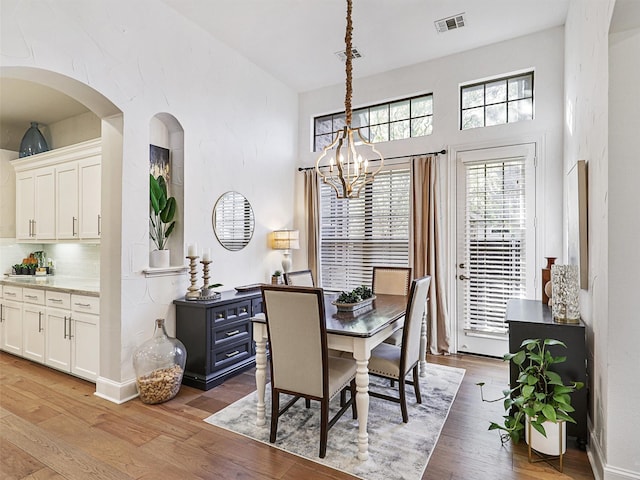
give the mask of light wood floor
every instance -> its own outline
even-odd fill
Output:
[[[246,372],[207,392],[183,386],[176,398],[164,404],[152,406],[142,404],[138,399],[119,405],[95,397],[95,385],[5,353],[0,354],[0,479],[149,479],[230,479],[337,480],[354,478],[318,464],[206,424],[203,419],[255,389],[254,371]],[[563,475],[544,463],[529,464],[525,446],[501,446],[497,433],[487,431],[488,420],[499,420],[502,414],[500,403],[482,403],[476,383],[484,380],[489,394],[499,394],[508,381],[508,367],[500,360],[461,355],[446,357],[430,357],[428,361],[465,368],[466,374],[427,469],[422,480],[551,479],[594,479],[585,453],[571,446],[566,455]]]

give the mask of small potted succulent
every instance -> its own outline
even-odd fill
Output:
[[[272,275],[271,279],[271,283],[274,284],[282,284],[284,283],[282,275],[282,273],[280,270],[276,270]]]

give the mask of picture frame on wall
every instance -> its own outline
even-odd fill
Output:
[[[584,160],[578,160],[568,173],[567,207],[568,223],[568,263],[579,267],[579,283],[581,289],[588,289],[589,276],[588,263],[588,206],[587,183],[587,162]]]
[[[170,150],[165,148],[154,145],[150,145],[149,159],[150,169],[150,173],[156,178],[161,175],[164,177],[167,185],[167,189],[169,189],[171,176],[170,153]]]

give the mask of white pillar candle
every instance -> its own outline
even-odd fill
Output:
[[[192,244],[188,246],[188,255],[186,256],[192,257],[196,257],[197,255],[197,244]]]
[[[212,249],[208,248],[207,249],[203,251],[203,261],[211,261],[211,250]]]

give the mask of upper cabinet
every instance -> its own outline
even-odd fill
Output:
[[[16,172],[16,239],[21,240],[33,240],[44,241],[51,240],[100,239],[101,151],[100,138],[86,142],[19,159],[12,162]]]

